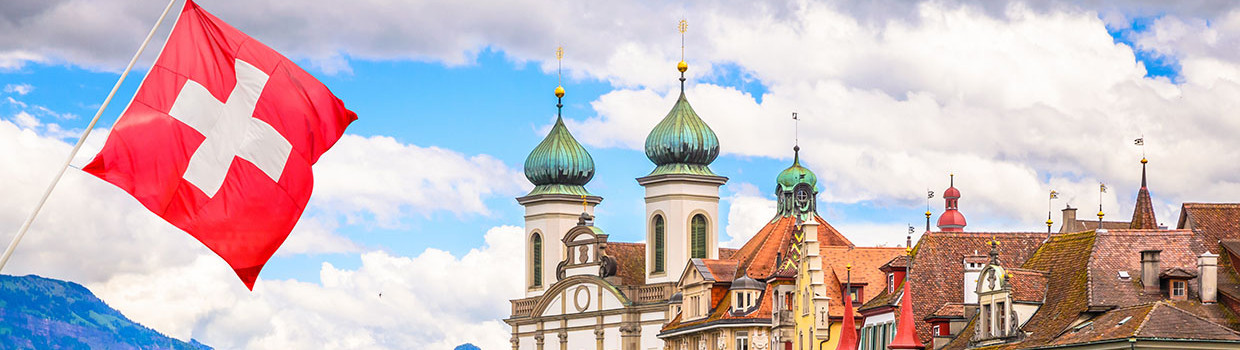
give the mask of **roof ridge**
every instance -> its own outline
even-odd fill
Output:
[[[1173,304],[1165,302],[1160,301],[1159,303],[1167,306],[1171,308],[1171,309],[1190,316],[1201,321],[1203,321],[1218,328],[1221,328],[1233,334],[1240,336],[1240,331],[1233,330],[1229,327],[1222,325],[1210,320],[1188,311],[1178,307]],[[1153,309],[1151,309],[1151,314],[1153,313]],[[1144,324],[1142,324],[1143,329]]]
[[[1163,304],[1163,301],[1156,301],[1150,306],[1150,310],[1146,312],[1146,314],[1130,336],[1135,337],[1141,333],[1144,329],[1155,310],[1158,306]]]

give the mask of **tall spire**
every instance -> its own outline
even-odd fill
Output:
[[[912,302],[913,297],[910,286],[911,266],[905,276],[902,293],[900,297],[900,304],[897,328],[897,332],[893,340],[887,347],[889,349],[909,349],[922,350],[926,347],[920,341],[916,333],[915,321],[913,317]],[[909,252],[911,261],[911,249],[905,249]]]
[[[1144,156],[1141,160],[1142,168],[1142,175],[1141,186],[1139,190],[1133,215],[1130,225],[1131,229],[1157,229],[1158,227],[1154,211],[1152,207],[1152,201],[1147,187],[1146,176],[1146,165],[1148,161]]]
[[[851,291],[851,264],[846,264],[847,274],[847,279],[845,293],[844,297],[845,301],[845,308],[840,333],[840,339],[838,344],[836,350],[857,350],[859,341],[855,324],[854,315],[853,299]]]

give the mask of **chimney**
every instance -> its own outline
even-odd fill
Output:
[[[1159,278],[1161,271],[1159,256],[1161,250],[1145,250],[1140,252],[1141,256],[1142,282],[1146,293],[1160,293],[1160,283]]]
[[[1062,209],[1063,216],[1061,223],[1060,233],[1067,233],[1074,232],[1077,226],[1076,222],[1077,222],[1076,216],[1077,208],[1073,208],[1069,205]]]
[[[1207,252],[1198,257],[1198,262],[1199,286],[1201,294],[1200,298],[1202,303],[1213,303],[1217,302],[1217,265],[1218,255]]]

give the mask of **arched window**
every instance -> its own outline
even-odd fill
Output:
[[[541,237],[538,233],[534,233],[532,240],[532,265],[533,281],[532,286],[542,286],[542,241]]]
[[[665,268],[665,223],[663,217],[660,215],[655,215],[653,223],[653,259],[654,263],[653,272],[657,273],[664,272]]]
[[[691,258],[707,258],[707,225],[706,218],[701,214],[697,214],[692,219],[690,236],[691,234]]]

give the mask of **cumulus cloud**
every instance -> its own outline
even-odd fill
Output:
[[[345,135],[315,166],[316,186],[312,202],[322,210],[331,213],[345,215],[351,224],[371,217],[379,225],[392,226],[399,224],[399,218],[413,214],[425,215],[435,211],[446,211],[461,215],[491,213],[482,200],[499,195],[516,195],[530,186],[522,174],[495,158],[487,155],[466,156],[458,152],[436,147],[423,147],[399,142],[390,137]]]
[[[726,219],[727,223],[725,230],[728,239],[719,245],[730,248],[740,248],[774,217],[777,207],[777,202],[762,195],[758,188],[752,184],[746,183],[734,183],[727,187],[733,192],[724,199],[730,204]]]
[[[491,228],[485,235],[486,245],[458,257],[437,249],[428,249],[415,257],[403,257],[380,251],[370,251],[361,255],[361,265],[356,269],[342,269],[325,262],[320,271],[321,284],[289,280],[262,280],[251,294],[229,272],[216,266],[220,264],[214,256],[199,255],[189,264],[145,274],[120,274],[104,282],[88,285],[103,299],[136,321],[181,339],[195,338],[219,348],[289,349],[302,348],[342,349],[447,349],[469,342],[486,349],[499,349],[508,346],[508,327],[500,321],[509,309],[506,299],[519,294],[522,281],[520,275],[511,273],[504,267],[521,266],[523,259],[522,229],[513,225]]]
[[[1054,205],[1097,206],[1097,182],[1106,182],[1114,189],[1101,199],[1111,216],[1127,219],[1140,177],[1140,150],[1130,140],[1145,135],[1157,210],[1164,221],[1174,224],[1176,202],[1240,199],[1236,165],[1216,160],[1238,155],[1230,136],[1240,132],[1240,121],[1229,117],[1237,107],[1238,85],[1230,78],[1240,66],[1236,60],[1202,50],[1167,48],[1183,55],[1183,82],[1149,77],[1130,46],[1115,42],[1095,12],[1073,7],[1048,12],[1019,3],[1005,5],[1002,16],[989,16],[986,9],[942,3],[920,3],[911,14],[917,21],[858,19],[828,5],[809,3],[795,9],[741,15],[720,10],[706,13],[715,60],[736,62],[738,68],[761,80],[767,91],[760,99],[729,87],[691,83],[687,93],[696,110],[719,135],[723,154],[789,158],[791,111],[801,114],[802,159],[818,172],[823,185],[822,198],[828,202],[916,206],[927,188],[940,191],[947,186],[947,174],[954,172],[965,197],[961,204],[980,229],[1035,228],[1045,219],[1047,192],[1054,187],[1069,198]],[[582,139],[597,146],[640,149],[646,132],[670,107],[677,92],[627,88],[605,94],[592,104],[600,115],[573,122]],[[1200,34],[1204,25],[1183,29],[1168,20],[1154,28],[1153,38],[1166,27],[1169,44],[1184,34],[1205,37],[1189,47],[1209,46],[1209,37],[1231,38],[1222,34]],[[1227,21],[1208,25],[1218,31],[1239,32]],[[1219,39],[1218,48],[1234,47]]]

